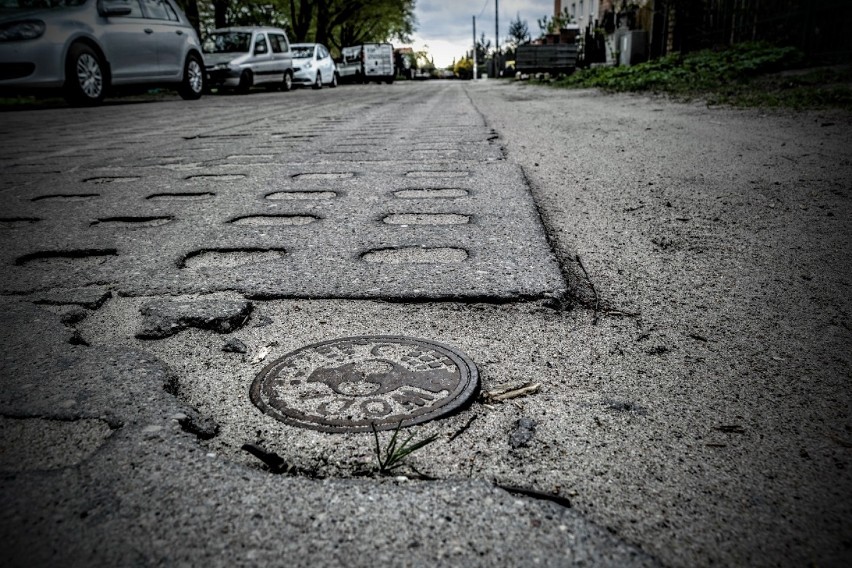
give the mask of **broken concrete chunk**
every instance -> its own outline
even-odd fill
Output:
[[[35,301],[36,304],[57,305],[78,305],[91,310],[97,310],[111,297],[112,293],[108,290],[93,287],[91,288],[82,288],[48,291],[40,293]]]
[[[85,308],[75,307],[65,311],[60,315],[60,319],[63,324],[67,326],[72,326],[84,320],[88,316],[88,312]]]
[[[515,449],[528,446],[534,437],[537,422],[531,419],[523,417],[517,421],[515,429],[510,433],[509,442],[512,448]]]
[[[219,430],[219,425],[210,417],[200,415],[197,411],[191,410],[189,414],[178,420],[181,427],[184,431],[196,436],[201,440],[207,440],[211,439],[217,435]]]
[[[221,350],[225,352],[239,353],[243,354],[248,351],[247,347],[244,342],[236,338],[230,338],[224,345]]]
[[[140,308],[142,319],[139,331],[136,333],[136,337],[142,339],[160,339],[168,337],[190,327],[209,330],[219,333],[229,333],[238,329],[244,325],[252,311],[252,304],[247,301],[221,300],[194,300],[170,301],[166,300],[147,303]]]
[[[85,339],[82,335],[79,330],[74,330],[72,334],[68,339],[68,343],[72,345],[84,346],[88,346],[90,345]]]

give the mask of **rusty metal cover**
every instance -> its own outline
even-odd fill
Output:
[[[394,336],[363,336],[330,340],[305,346],[272,362],[258,374],[251,388],[251,401],[265,413],[288,424],[329,432],[351,432],[370,431],[372,422],[379,429],[393,429],[400,423],[404,426],[420,423],[446,415],[467,403],[478,389],[478,372],[473,362],[463,354],[449,347],[433,341]]]

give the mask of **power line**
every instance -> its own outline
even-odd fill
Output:
[[[477,18],[481,18],[487,7],[490,0],[485,0],[485,2],[482,9],[477,17]]]

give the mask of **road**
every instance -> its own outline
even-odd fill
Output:
[[[206,97],[199,101],[117,99],[98,109],[30,109],[2,112],[3,357],[0,402],[3,539],[10,565],[278,565],[495,565],[844,565],[852,559],[852,419],[850,415],[850,123],[848,114],[717,109],[691,103],[483,81],[405,83]],[[376,440],[368,425],[378,422],[380,447],[389,444],[396,420],[407,420],[399,436],[436,437],[386,476],[376,473]],[[242,448],[250,443],[272,466]]]

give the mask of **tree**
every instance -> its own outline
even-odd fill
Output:
[[[395,40],[408,43],[415,28],[416,20],[414,13],[415,0],[265,0],[258,2],[247,0],[202,0],[198,5],[201,16],[201,30],[209,29],[211,22],[214,27],[224,27],[232,25],[268,25],[285,28],[292,42],[320,42],[338,53],[343,46],[375,42],[379,43]],[[199,0],[178,0],[187,3]]]
[[[565,7],[559,15],[553,17],[552,19],[545,16],[537,21],[542,33],[542,35],[549,34],[559,33],[562,28],[563,28],[572,21],[572,17],[567,7]]]
[[[316,41],[338,49],[348,45],[356,45],[361,43],[398,41],[410,44],[416,21],[414,14],[415,0],[317,0],[318,9]],[[322,11],[327,6],[327,16]]]
[[[511,39],[511,43],[516,47],[529,41],[530,37],[528,26],[526,21],[521,20],[518,12],[515,20],[510,20],[509,30],[508,34]]]
[[[476,59],[477,65],[484,64],[492,45],[490,39],[486,39],[485,34],[482,32],[480,40],[476,44]]]
[[[178,5],[184,12],[190,24],[200,36],[201,35],[200,18],[199,9],[197,0],[178,0]]]
[[[467,57],[465,57],[460,60],[456,62],[453,68],[453,71],[456,76],[462,79],[471,79],[473,72],[473,60]]]
[[[286,3],[289,5],[289,35],[292,42],[300,43],[306,42],[309,34],[314,12],[314,3],[310,0],[292,0]]]

